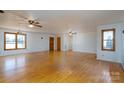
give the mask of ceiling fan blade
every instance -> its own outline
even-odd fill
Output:
[[[39,22],[35,22],[35,24],[41,24]]]
[[[34,23],[33,20],[28,20],[29,24],[33,24]]]
[[[42,28],[42,26],[41,25],[33,24],[34,26]]]
[[[78,34],[75,32],[73,33],[71,34]]]
[[[6,13],[2,10],[0,10],[0,13]]]

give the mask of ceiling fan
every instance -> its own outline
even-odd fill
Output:
[[[38,27],[42,28],[42,27],[38,21],[34,20],[28,20],[29,25],[27,26],[31,27],[31,28],[35,26]]]
[[[70,31],[68,34],[70,36],[71,36],[73,35],[78,33]]]
[[[9,15],[10,14],[11,14],[18,17],[19,19],[19,21],[23,21],[24,22],[20,24],[27,24],[30,28],[37,27],[42,28],[43,27],[40,23],[40,21],[39,23],[37,19],[33,20],[30,20],[24,16],[11,12],[7,11],[0,10],[0,13],[5,13]]]

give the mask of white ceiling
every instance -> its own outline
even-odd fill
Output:
[[[0,26],[3,27],[19,29],[23,30],[36,31],[36,30],[38,31],[59,33],[62,32],[67,32],[70,30],[82,32],[91,31],[96,31],[96,27],[99,25],[111,23],[122,22],[124,22],[124,11],[122,10],[118,11],[120,10],[78,10],[80,11],[76,10],[72,11],[73,10],[64,10],[66,11],[58,10],[5,10],[5,12],[4,14],[0,14]],[[27,24],[24,24],[28,21],[27,19],[34,19],[38,19],[42,25],[44,27],[40,29],[38,28],[34,28],[32,29],[27,26]],[[24,18],[28,18],[26,19],[25,20]],[[23,18],[21,17],[25,17]]]

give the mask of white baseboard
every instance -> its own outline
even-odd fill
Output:
[[[123,63],[119,60],[109,59],[99,58],[95,58],[98,60],[111,62],[116,63]]]
[[[5,53],[1,54],[0,56],[9,56],[13,55],[26,54],[31,53],[42,52],[49,51],[47,50],[35,51],[30,51],[26,50],[21,52],[19,51],[14,52],[16,53],[7,53],[9,54]]]
[[[96,54],[96,52],[92,51],[84,51],[72,50],[74,52],[79,52],[92,54]]]

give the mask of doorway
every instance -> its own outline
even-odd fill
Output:
[[[68,50],[71,51],[72,51],[72,36],[69,36],[68,39]]]
[[[61,51],[61,38],[59,37],[57,37],[57,51]]]
[[[50,37],[49,40],[49,49],[50,51],[54,51],[54,37]]]

